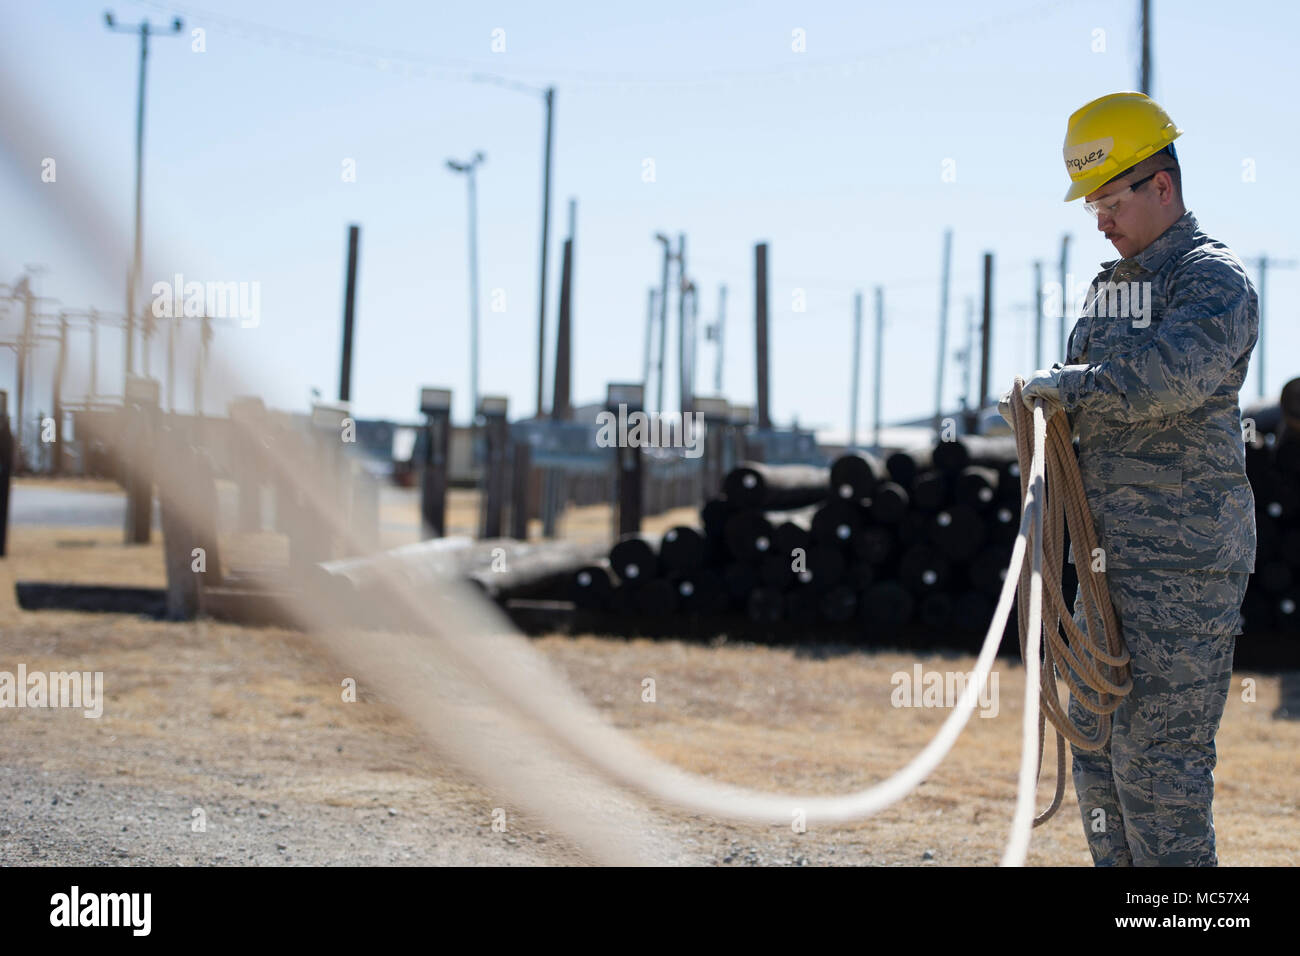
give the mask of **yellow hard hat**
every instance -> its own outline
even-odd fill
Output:
[[[1065,196],[1067,202],[1088,194],[1131,167],[1166,147],[1182,134],[1162,107],[1146,95],[1138,92],[1122,92],[1106,95],[1090,102],[1073,113],[1069,118],[1063,150],[1064,159],[1072,183]]]

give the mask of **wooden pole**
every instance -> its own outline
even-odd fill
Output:
[[[544,391],[545,325],[548,255],[549,221],[552,157],[552,135],[554,112],[555,88],[550,86],[545,93],[546,116],[543,173],[543,196],[540,251],[538,340],[536,397],[536,417],[540,419],[545,416]]]
[[[980,389],[976,411],[981,410],[988,401],[990,382],[991,351],[993,253],[985,253],[983,261],[983,304]]]
[[[755,305],[756,327],[757,409],[759,430],[771,429],[769,398],[768,330],[768,268],[767,259],[768,247],[766,243],[758,243],[755,247]]]
[[[1041,261],[1034,261],[1034,290],[1032,310],[1035,327],[1035,369],[1043,369],[1043,320],[1042,297],[1042,265]]]
[[[645,334],[645,345],[642,381],[643,388],[649,395],[653,339],[653,331],[655,316],[657,290],[652,287],[648,291],[648,301]]]
[[[1264,346],[1264,324],[1267,281],[1268,257],[1264,255],[1259,257],[1258,321],[1257,346],[1254,353],[1258,359],[1257,392],[1258,397],[1262,402],[1265,392],[1265,361],[1267,352]],[[1144,3],[1144,17],[1145,15],[1145,1]]]
[[[720,285],[719,293],[718,317],[714,326],[714,336],[716,348],[715,363],[715,377],[714,388],[715,394],[720,396],[724,394],[723,387],[725,333],[726,285]]]
[[[359,236],[359,225],[349,225],[348,238],[348,249],[341,362],[339,385],[339,401],[350,403],[357,267]]]
[[[572,286],[572,239],[566,239],[563,246],[561,286],[555,361],[555,369],[551,418],[557,421],[567,421],[572,417],[571,398],[571,322]]]
[[[975,430],[977,419],[977,408],[972,391],[972,375],[974,359],[975,342],[974,299],[970,296],[966,297],[966,329],[967,333],[963,367],[963,401],[966,408],[966,431],[972,434]]]
[[[450,414],[452,394],[450,389],[424,388],[421,394],[421,411],[426,415],[424,452],[421,485],[422,538],[443,537],[446,533],[446,505],[451,427]]]
[[[209,561],[216,561],[216,553],[208,554],[204,548],[208,543],[198,531],[198,523],[202,518],[194,449],[184,442],[173,427],[164,427],[161,432],[161,445],[169,465],[161,476],[159,492],[166,581],[166,612],[168,620],[189,620],[195,617],[199,609],[201,573],[205,573]]]
[[[527,540],[531,498],[530,494],[532,469],[531,464],[531,445],[525,440],[512,442],[512,479],[510,517],[510,537],[523,541]]]
[[[1068,254],[1070,239],[1070,234],[1065,234],[1062,238],[1062,242],[1059,263],[1059,280],[1061,288],[1061,314],[1059,320],[1059,352],[1061,356],[1061,361],[1065,362],[1067,358],[1067,311],[1066,304],[1069,300],[1070,292],[1068,285]],[[1074,315],[1071,320],[1078,317]]]
[[[502,536],[502,520],[505,501],[508,440],[507,398],[500,396],[483,396],[480,400],[479,414],[486,420],[483,430],[487,448],[485,459],[485,473],[480,538],[497,538]]]
[[[62,475],[64,468],[64,413],[62,399],[62,386],[66,364],[68,324],[66,314],[60,314],[59,341],[53,385],[53,402],[55,430],[55,446],[53,462],[53,474]]]
[[[679,369],[679,410],[683,416],[689,411],[691,383],[687,365],[687,360],[689,343],[687,325],[687,304],[688,286],[686,262],[686,239],[684,233],[679,233],[678,251],[677,256],[678,269]]]
[[[1152,83],[1151,30],[1151,19],[1150,0],[1141,0],[1141,56],[1139,82],[1139,90],[1150,97],[1151,94]]]
[[[862,310],[862,295],[860,291],[854,293],[854,307],[853,332],[850,419],[848,439],[848,448],[854,448],[857,443],[861,338]]]
[[[883,346],[884,304],[882,286],[875,286],[876,312],[875,370],[874,381],[875,388],[874,405],[874,444],[878,449],[881,444],[882,410]]]
[[[33,296],[29,280],[25,278],[22,282],[23,314],[23,326],[17,346],[16,390],[15,443],[15,468],[19,471],[25,470],[25,458],[23,444],[27,359],[29,348],[32,320]]]
[[[150,542],[152,512],[156,433],[158,413],[158,383],[154,380],[131,376],[126,382],[122,413],[125,417],[123,451],[126,460],[130,461],[130,466],[124,469],[124,480],[127,491],[127,503],[125,521],[125,544],[146,544]]]
[[[616,528],[618,536],[640,532],[643,513],[645,476],[643,457],[640,447],[621,440],[615,443],[615,499],[617,503]],[[606,409],[616,417],[629,416],[644,409],[644,394],[639,385],[634,383],[623,384],[611,383],[607,387]]]
[[[14,466],[14,437],[10,429],[8,414],[8,393],[0,390],[0,557],[7,555],[7,531],[9,512],[10,487]]]
[[[90,383],[89,396],[92,401],[98,394],[97,372],[98,364],[98,330],[99,316],[97,310],[92,307],[90,314],[91,347],[90,364]]]
[[[935,425],[936,433],[940,432],[942,427],[944,380],[947,352],[947,341],[952,230],[945,231],[943,248],[939,322],[939,342],[936,381],[936,400]]]

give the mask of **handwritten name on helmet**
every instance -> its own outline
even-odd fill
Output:
[[[1108,137],[1102,140],[1097,140],[1075,145],[1064,150],[1065,165],[1075,175],[1093,166],[1103,162],[1113,149],[1113,138]]]

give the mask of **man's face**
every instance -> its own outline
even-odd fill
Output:
[[[1097,227],[1114,246],[1122,258],[1129,258],[1141,252],[1166,229],[1167,207],[1173,199],[1172,184],[1166,172],[1151,178],[1131,174],[1120,181],[1109,183],[1085,197],[1085,202],[1098,204]],[[1136,183],[1136,189],[1129,188]]]

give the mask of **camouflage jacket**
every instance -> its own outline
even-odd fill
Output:
[[[1239,392],[1258,333],[1258,299],[1240,260],[1223,244],[1205,235],[1190,211],[1135,257],[1107,262],[1089,288],[1084,309],[1071,334],[1058,390],[1078,438],[1081,473],[1108,568],[1252,572],[1256,550],[1254,499],[1245,471]]]

